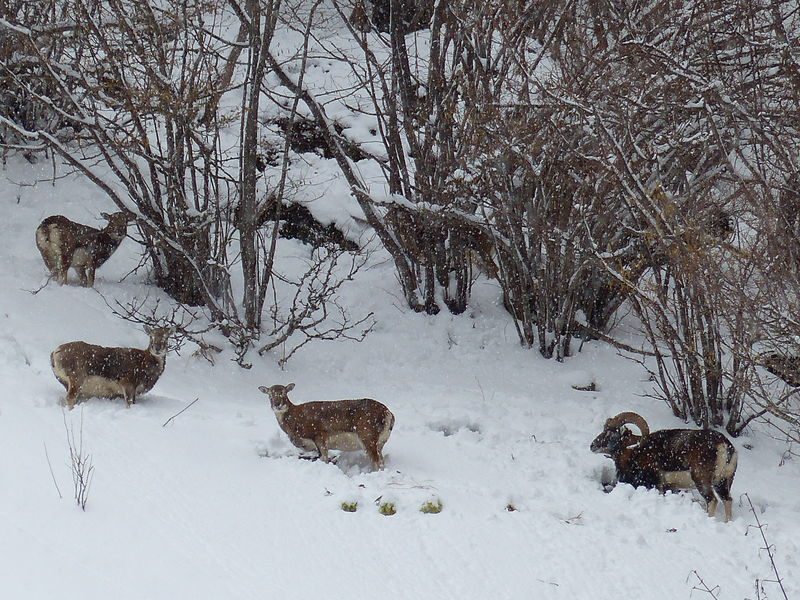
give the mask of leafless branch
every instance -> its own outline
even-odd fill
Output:
[[[766,582],[777,584],[780,590],[784,600],[789,600],[787,593],[783,584],[783,580],[779,574],[775,560],[774,551],[774,546],[770,544],[766,536],[766,524],[762,524],[748,493],[742,495],[746,500],[755,521],[755,525],[748,525],[748,533],[751,528],[757,529],[764,544],[762,548],[767,553],[774,579],[770,580],[761,580],[762,584]]]
[[[200,399],[198,397],[177,413],[169,418],[168,420],[163,423],[162,427],[165,427],[171,422],[178,416],[187,410]]]
[[[63,420],[66,434],[73,480],[74,498],[78,506],[85,512],[93,477],[94,468],[90,454],[83,451],[83,413],[81,409],[80,423],[77,438],[73,424],[67,424],[66,412],[62,411]]]
[[[47,449],[46,444],[43,443],[45,455],[53,482],[58,494],[60,499],[63,499],[63,497],[55,477],[51,462],[49,456]]]
[[[695,591],[699,591],[707,594],[716,600],[720,600],[719,599],[720,586],[715,586],[712,588],[709,587],[697,571],[693,570],[690,575],[692,575],[696,578],[697,582],[692,588],[690,596]]]

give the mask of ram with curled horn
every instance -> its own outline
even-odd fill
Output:
[[[606,455],[614,461],[618,480],[623,483],[657,489],[661,491],[696,488],[706,502],[709,516],[715,516],[719,498],[724,503],[725,521],[730,520],[732,512],[732,500],[730,492],[737,465],[737,452],[729,440],[721,433],[709,430],[670,429],[651,432],[646,421],[642,416],[632,412],[623,412],[607,420],[603,430],[589,446],[592,452]],[[629,424],[636,426],[642,435],[636,435],[627,428]]]

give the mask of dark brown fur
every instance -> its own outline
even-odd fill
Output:
[[[658,489],[663,492],[684,487],[673,485],[663,477],[665,473],[688,472],[694,485],[706,501],[710,515],[715,511],[717,502],[715,492],[725,504],[726,520],[730,518],[730,508],[732,501],[730,490],[735,473],[737,457],[736,449],[722,433],[708,430],[670,429],[650,433],[644,420],[633,413],[623,413],[607,421],[604,430],[590,445],[591,452],[606,454],[614,461],[619,482]],[[629,421],[641,428],[642,436],[636,436],[624,426]],[[720,449],[724,449],[723,461],[720,465]],[[640,422],[625,415],[639,417]]]
[[[368,398],[330,401],[317,401],[296,405],[288,399],[288,392],[294,388],[294,383],[286,386],[276,385],[269,387],[262,386],[258,389],[268,395],[280,427],[296,447],[310,451],[317,451],[322,459],[327,462],[327,449],[345,449],[336,445],[335,439],[343,434],[351,434],[356,436],[376,469],[382,469],[384,465],[382,449],[394,425],[394,416],[384,404]]]
[[[93,287],[95,271],[109,259],[125,237],[129,219],[124,211],[110,214],[102,213],[109,222],[105,228],[100,230],[74,222],[61,215],[51,216],[42,221],[36,231],[36,242],[45,264],[52,276],[56,277],[60,284],[66,284],[69,267],[76,268],[82,286]]]
[[[97,396],[113,398],[123,397],[129,406],[135,402],[137,395],[145,393],[152,389],[164,370],[168,339],[173,330],[166,328],[157,328],[149,331],[150,343],[146,350],[133,348],[96,346],[82,341],[71,342],[59,346],[51,355],[51,363],[56,378],[67,390],[66,403],[69,409],[73,408],[78,398]]]

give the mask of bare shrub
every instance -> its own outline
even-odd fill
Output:
[[[63,415],[68,447],[73,484],[74,499],[80,508],[85,512],[94,472],[94,468],[90,454],[83,449],[83,414],[81,410],[80,424],[76,435],[73,422],[67,423],[66,413]]]
[[[9,73],[13,83],[41,105],[58,108],[59,119],[75,129],[78,143],[71,143],[40,124],[15,120],[0,107],[0,122],[34,147],[44,142],[64,159],[65,163],[91,180],[122,209],[134,214],[155,283],[185,307],[202,307],[209,321],[234,344],[239,362],[261,336],[265,306],[270,289],[287,182],[289,135],[280,160],[268,171],[261,152],[263,128],[259,108],[269,63],[269,50],[281,6],[281,0],[258,0],[247,3],[195,0],[172,3],[122,1],[96,4],[91,0],[68,0],[62,4],[82,26],[69,28],[69,39],[82,50],[56,56],[41,46],[41,28],[26,10],[9,15],[6,28],[37,70],[44,86],[37,86],[17,73]],[[222,99],[235,88],[242,105],[232,107]],[[222,139],[238,127],[239,138],[233,146]],[[226,40],[231,24],[239,29],[236,40]],[[240,79],[233,81],[239,63],[245,68]],[[319,2],[310,10],[309,27]],[[298,59],[304,64],[307,46]],[[47,35],[67,35],[59,29]]]
[[[299,350],[308,343],[315,341],[350,340],[362,342],[375,325],[373,313],[353,318],[350,313],[339,301],[337,296],[341,287],[352,279],[368,259],[369,253],[355,255],[345,252],[332,244],[314,251],[306,269],[296,282],[292,282],[294,291],[288,303],[274,302],[270,308],[271,326],[267,334],[271,340],[259,349],[260,355],[282,347],[281,356],[278,362],[281,367]]]
[[[42,56],[53,62],[75,65],[75,59],[85,48],[80,36],[73,35],[77,27],[70,19],[70,3],[56,0],[11,0],[0,5],[0,114],[19,127],[27,131],[43,130],[64,140],[72,139],[81,126],[64,118],[62,111],[68,108],[68,104],[47,76],[46,69],[38,58]],[[29,160],[33,160],[36,153],[46,148],[46,144],[34,144],[16,129],[0,122],[0,145],[6,150],[22,150]],[[20,34],[28,32],[30,45],[20,45]],[[78,86],[72,86],[70,92],[80,96],[82,93]],[[25,25],[20,31],[18,25]],[[50,98],[50,103],[42,98]]]
[[[599,141],[593,160],[611,181],[626,210],[622,223],[636,233],[637,253],[646,268],[636,272],[615,263],[614,256],[598,239],[593,248],[599,263],[627,293],[656,359],[652,367],[658,394],[679,418],[707,427],[724,425],[731,435],[738,435],[751,420],[769,415],[795,423],[798,410],[792,391],[770,385],[758,363],[759,347],[787,347],[779,331],[792,331],[791,320],[786,318],[797,301],[791,266],[777,258],[776,246],[791,247],[792,221],[784,216],[792,198],[786,173],[796,173],[798,106],[794,83],[795,66],[776,68],[788,59],[781,49],[797,30],[797,14],[790,15],[782,2],[768,2],[756,7],[748,3],[730,3],[702,11],[701,23],[689,15],[655,11],[633,12],[608,30],[624,34],[614,45],[604,44],[591,35],[573,37],[595,53],[586,66],[599,69],[603,55],[613,68],[602,69],[605,93],[589,99],[575,90],[568,100],[584,117],[584,126]],[[575,46],[573,41],[561,49],[566,60]],[[654,37],[653,31],[671,32]],[[753,78],[754,69],[764,76]]]

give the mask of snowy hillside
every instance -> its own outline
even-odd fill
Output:
[[[797,450],[756,419],[733,443],[739,452],[732,521],[708,517],[698,492],[666,494],[613,482],[613,462],[588,450],[609,415],[636,410],[654,430],[685,426],[658,400],[646,370],[607,344],[566,336],[574,354],[561,363],[523,347],[496,280],[479,275],[457,317],[445,308],[447,294],[505,251],[534,283],[556,255],[553,279],[536,287],[561,325],[594,325],[573,281],[604,284],[614,338],[640,348],[620,283],[636,288],[646,270],[706,254],[687,271],[722,280],[724,257],[743,261],[746,273],[775,273],[755,261],[766,246],[736,247],[732,223],[746,211],[757,240],[770,238],[776,213],[756,204],[734,212],[748,197],[793,200],[788,164],[796,165],[796,98],[784,98],[798,13],[772,24],[741,12],[757,33],[725,23],[724,59],[775,97],[732,85],[690,57],[707,53],[703,35],[685,47],[656,44],[693,37],[679,27],[661,34],[659,18],[703,32],[717,29],[712,9],[699,2],[666,17],[644,2],[637,21],[619,13],[614,3],[587,3],[598,65],[546,52],[565,22],[558,11],[542,17],[541,31],[504,37],[525,23],[514,3],[498,2],[472,15],[470,2],[449,22],[453,55],[443,52],[438,66],[453,88],[427,76],[442,40],[425,27],[408,38],[405,58],[414,72],[401,95],[389,46],[368,41],[334,2],[289,2],[266,49],[273,61],[256,66],[234,3],[196,3],[197,13],[178,14],[171,3],[121,3],[140,21],[104,16],[109,29],[50,22],[20,0],[0,24],[0,55],[15,84],[55,115],[49,151],[7,152],[0,177],[0,598],[15,600],[346,600],[557,600],[800,599],[800,458]],[[164,318],[177,304],[154,283],[139,232],[158,250],[201,232],[215,251],[193,255],[209,282],[230,282],[230,303],[217,324],[245,315],[245,230],[252,236],[253,282],[272,281],[264,295],[264,324],[273,302],[286,310],[315,253],[295,238],[278,240],[274,272],[265,271],[275,225],[290,205],[303,205],[318,222],[369,248],[366,264],[339,291],[338,301],[353,321],[373,315],[375,325],[364,340],[315,341],[281,363],[295,340],[262,356],[250,345],[248,370],[237,365],[233,343],[215,330],[197,335],[224,350],[209,361],[192,341],[170,349],[162,378],[129,409],[124,401],[93,398],[65,411],[65,391],[51,371],[50,352],[68,341],[145,348],[148,335],[113,312],[131,303]],[[364,452],[342,453],[333,464],[303,459],[282,430],[259,387],[293,382],[293,402],[371,397],[387,405],[396,417],[383,471],[373,471]],[[93,289],[50,281],[33,236],[43,218],[57,213],[95,228],[123,204],[141,220],[98,273]],[[18,39],[48,45],[62,35],[79,46],[92,69],[73,69],[69,42],[50,49],[60,68],[28,69],[45,51],[16,52]],[[0,133],[20,144],[46,144],[6,99],[0,90]],[[74,501],[70,441],[94,468],[84,511]],[[50,153],[54,146],[109,185],[106,192]],[[732,177],[726,169],[751,153],[770,164],[756,177],[750,166]],[[402,259],[418,279],[418,313],[402,288]],[[762,278],[775,286],[754,296],[787,314],[778,279]],[[297,118],[313,129],[315,144],[284,140]],[[608,73],[616,36],[632,41],[618,70]],[[535,240],[539,253],[511,243],[515,226]],[[434,272],[433,262],[452,250],[450,272]],[[406,235],[401,262],[384,248]],[[536,97],[534,82],[548,80],[550,96]],[[767,140],[747,111],[751,96]],[[633,197],[647,217],[622,211]],[[614,280],[598,266],[636,274]],[[125,51],[96,53],[99,39]],[[167,47],[175,53],[155,60],[147,51]],[[509,303],[529,300],[523,285]],[[156,4],[166,21],[148,21]],[[456,225],[427,229],[439,217]],[[543,167],[552,179],[534,188]],[[745,39],[752,54],[734,55]],[[141,139],[129,134],[141,116]],[[213,277],[228,267],[232,281]],[[613,12],[620,30],[605,27]],[[540,325],[553,338],[554,323]]]
[[[707,518],[697,494],[667,495],[623,485],[602,493],[611,463],[587,449],[607,416],[626,409],[642,412],[654,429],[678,425],[665,406],[640,396],[651,389],[639,367],[600,343],[587,343],[580,354],[561,365],[520,348],[494,283],[479,282],[469,311],[461,316],[420,317],[392,300],[399,294],[392,270],[380,253],[344,292],[346,304],[356,312],[374,311],[378,324],[367,340],[306,346],[281,372],[275,355],[258,359],[251,370],[242,370],[224,353],[213,367],[186,345],[180,355],[170,352],[163,378],[131,410],[123,402],[94,399],[65,414],[60,405],[65,392],[52,375],[48,355],[59,343],[79,339],[100,344],[145,347],[147,337],[138,327],[114,317],[106,304],[162,294],[147,285],[143,270],[120,280],[138,263],[140,248],[129,239],[98,273],[95,290],[51,283],[33,296],[47,276],[34,244],[34,230],[44,216],[59,213],[94,226],[100,211],[112,208],[92,184],[74,177],[27,185],[50,174],[52,166],[13,159],[0,176],[2,211],[0,269],[0,477],[0,585],[4,599],[123,599],[386,598],[522,599],[527,598],[614,599],[625,597],[672,600],[698,596],[696,571],[720,599],[755,598],[754,582],[774,577],[755,522],[741,495],[748,492],[766,529],[789,598],[800,596],[800,463],[781,459],[785,446],[756,430],[734,442],[740,453],[732,523]],[[388,404],[398,420],[386,448],[387,470],[372,473],[363,454],[344,455],[337,465],[299,460],[256,386],[295,382],[294,401],[369,396]],[[79,432],[96,468],[85,513],[73,501],[65,425]],[[423,502],[441,500],[440,514],[420,513]],[[396,514],[384,517],[377,508],[383,501],[395,504]],[[285,240],[281,252],[303,254],[299,243]],[[197,397],[198,402],[166,426],[161,425]],[[775,584],[764,583],[768,598],[781,597]],[[355,514],[342,511],[342,503],[358,502]],[[572,389],[596,381],[595,393]],[[53,485],[45,450],[63,499]]]

